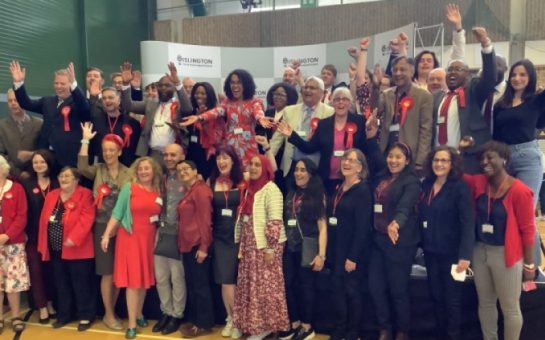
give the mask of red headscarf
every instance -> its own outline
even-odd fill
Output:
[[[117,145],[120,150],[123,149],[124,143],[123,139],[119,136],[115,134],[110,133],[108,134],[107,134],[103,137],[102,142],[103,144],[105,141],[109,141],[112,142]]]
[[[251,158],[257,157],[260,159],[262,170],[261,176],[257,179],[254,180],[250,179],[248,184],[246,197],[242,199],[241,213],[247,215],[251,215],[253,210],[254,197],[255,193],[262,189],[266,184],[274,178],[274,173],[271,165],[269,161],[266,156],[260,155],[256,155]]]

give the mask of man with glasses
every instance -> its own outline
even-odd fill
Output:
[[[301,91],[303,102],[295,105],[287,106],[281,113],[282,118],[299,136],[305,140],[309,140],[317,125],[318,120],[329,117],[334,114],[334,108],[321,102],[322,96],[324,92],[324,82],[318,77],[312,76],[306,79]],[[313,160],[318,165],[320,156],[316,153],[311,155],[307,155],[299,150],[292,144],[287,141],[287,137],[277,131],[273,136],[270,143],[270,148],[274,156],[285,143],[285,150],[281,161],[280,168],[283,171],[284,177],[287,177],[293,165],[299,160],[305,157]]]

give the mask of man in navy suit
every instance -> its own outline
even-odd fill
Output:
[[[61,167],[68,166],[77,167],[77,155],[79,151],[82,134],[80,124],[90,120],[89,105],[84,93],[78,86],[75,77],[74,64],[70,63],[67,68],[56,71],[54,77],[54,85],[55,95],[47,96],[34,100],[28,96],[24,83],[26,74],[26,70],[20,66],[19,61],[11,61],[10,70],[12,76],[16,98],[22,108],[43,115],[43,122],[38,141],[38,147],[52,150],[55,154],[56,160]]]

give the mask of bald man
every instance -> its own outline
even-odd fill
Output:
[[[442,68],[435,68],[429,72],[427,79],[427,88],[430,93],[434,94],[440,92],[447,92],[448,90],[446,82],[446,71]]]
[[[190,96],[192,91],[193,86],[196,84],[196,81],[189,77],[185,77],[184,79],[183,77],[182,84],[184,89],[187,95]]]

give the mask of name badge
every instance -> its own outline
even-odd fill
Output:
[[[382,204],[374,204],[374,212],[377,213],[381,213],[383,212],[383,208]]]
[[[232,217],[233,213],[234,212],[230,209],[227,209],[225,208],[221,210],[221,215],[223,216]]]
[[[299,136],[303,138],[307,136],[307,132],[306,131],[302,131],[302,130],[300,131],[296,131],[296,132]]]
[[[159,221],[159,216],[157,215],[153,215],[155,216],[151,216],[150,219],[150,223],[154,223]]]
[[[49,221],[49,222],[54,223],[56,222],[56,218],[54,215],[50,216]]]
[[[289,219],[287,223],[289,225],[287,226],[294,227],[298,224],[297,223],[296,219]]]
[[[156,203],[161,206],[163,205],[163,201],[161,197],[157,197],[155,201],[155,203]]]
[[[241,128],[235,128],[234,131],[235,134],[242,134],[244,130]]]
[[[394,124],[390,126],[389,129],[390,132],[398,132],[400,128],[399,124]]]
[[[333,153],[334,156],[337,157],[342,157],[344,155],[345,151],[343,150],[335,150]]]
[[[482,232],[484,233],[488,233],[493,234],[494,232],[494,227],[493,225],[488,223],[484,223],[483,225],[482,223]]]
[[[427,221],[423,221],[423,228],[426,229],[427,229],[428,225]]]
[[[437,123],[440,124],[444,124],[445,122],[445,117],[443,116],[439,116],[438,119]]]
[[[337,226],[337,218],[335,217],[330,217],[328,221],[329,221],[329,225],[333,226]]]
[[[243,222],[247,223],[249,220],[249,216],[247,215],[246,214],[243,218]]]
[[[190,138],[190,142],[194,143],[198,143],[198,136],[194,135],[193,134]]]

